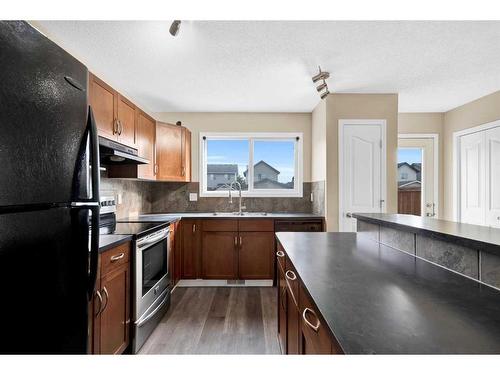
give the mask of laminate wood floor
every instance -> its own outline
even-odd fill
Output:
[[[277,292],[275,287],[236,287],[196,288],[176,288],[172,295],[171,307],[160,323],[141,349],[140,354],[280,354],[277,336]]]

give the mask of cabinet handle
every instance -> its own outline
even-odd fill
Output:
[[[110,261],[113,262],[117,261],[123,258],[124,258],[125,253],[121,253],[116,255],[115,255],[110,258]]]
[[[118,120],[119,130],[118,135],[122,136],[121,135],[123,130],[123,126],[122,125],[121,120]]]
[[[154,174],[156,175],[158,172],[158,166],[156,163],[154,166]]]
[[[118,133],[118,121],[116,117],[113,121],[113,135],[117,133]]]
[[[181,174],[183,176],[185,176],[185,167],[182,167]]]
[[[277,251],[276,253],[277,257],[281,257],[280,258],[284,257],[284,252],[280,250],[281,251]]]
[[[312,329],[316,332],[318,332],[320,326],[320,322],[316,314],[313,310],[309,308],[305,308],[302,315],[304,322]],[[317,323],[318,324],[314,325],[310,322],[309,321],[306,316],[307,312],[309,312],[316,317],[317,321]]]
[[[296,280],[297,279],[296,275],[293,271],[289,270],[288,269],[285,273],[286,278],[292,281]]]
[[[237,247],[238,241],[237,242],[237,238],[235,235],[234,240],[234,246]]]
[[[196,224],[193,224],[192,227],[192,232],[195,233],[196,231]]]
[[[242,236],[239,236],[239,244],[241,248],[242,245]]]
[[[106,300],[104,305],[100,312],[101,313],[105,310],[108,304],[109,299],[109,295],[107,290],[106,287],[103,287],[103,292],[106,297]]]
[[[98,307],[96,314],[95,312],[95,316],[98,316],[101,312],[103,301],[101,293],[97,290],[96,293],[95,293],[99,300],[99,309]]]

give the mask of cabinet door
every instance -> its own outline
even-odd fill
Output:
[[[116,93],[113,88],[112,88],[104,82],[95,76],[89,73],[89,102],[92,108],[99,135],[113,140],[117,140],[116,114]]]
[[[300,350],[301,354],[341,354],[342,352],[336,341],[331,338],[325,323],[316,310],[303,288],[301,287],[299,291],[300,331]]]
[[[202,277],[206,279],[237,279],[237,232],[203,232],[202,247]]]
[[[281,266],[278,266],[278,310],[278,334],[279,342],[282,354],[286,354],[287,328],[287,314],[286,310],[287,306],[286,297],[286,284],[283,270],[282,270]]]
[[[286,302],[287,310],[286,308],[287,324],[287,354],[299,354],[299,317],[299,313],[298,308],[293,299],[288,288],[286,290]]]
[[[93,300],[91,304],[91,309],[89,318],[92,322],[91,330],[92,334],[89,340],[89,351],[93,354],[100,354],[100,343],[101,329],[100,318],[99,313],[103,306],[103,303],[101,291],[100,275],[98,274]]]
[[[157,176],[157,180],[174,181],[182,181],[182,129],[180,126],[161,123],[157,123],[156,134],[157,158],[158,169]]]
[[[200,228],[200,220],[182,220],[182,258],[181,256],[182,268],[181,275],[182,279],[194,279],[199,278],[200,250],[201,243]]]
[[[145,165],[138,165],[138,177],[140,178],[153,180],[156,178],[155,169],[155,149],[156,127],[155,121],[150,117],[140,110],[138,110],[137,117],[137,131],[136,144],[139,156],[143,157],[150,161],[150,163]]]
[[[101,326],[100,339],[100,354],[120,354],[125,350],[129,342],[130,318],[130,262],[112,271],[101,278],[101,294],[103,294],[104,305],[100,317]]]
[[[273,261],[274,257],[273,253],[274,245],[274,232],[239,232],[239,279],[273,279]]]
[[[118,94],[117,110],[118,126],[118,140],[119,142],[132,147],[135,147],[135,118],[136,120],[135,111],[135,105],[131,102],[122,96]]]
[[[188,129],[183,127],[182,130],[182,169],[181,174],[183,178],[183,181],[190,182],[191,180],[191,133]]]

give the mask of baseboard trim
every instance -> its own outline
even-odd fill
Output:
[[[176,287],[273,287],[273,280],[269,279],[259,280],[216,280],[194,279],[182,279],[177,283]]]

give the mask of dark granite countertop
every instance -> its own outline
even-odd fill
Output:
[[[175,218],[191,218],[214,219],[222,219],[226,218],[235,219],[242,219],[249,218],[254,219],[258,218],[283,219],[291,218],[296,219],[300,218],[307,219],[323,219],[323,216],[310,213],[267,213],[265,214],[257,212],[246,212],[241,216],[230,212],[224,213],[218,212],[215,214],[212,212],[187,212],[183,213],[159,213],[143,214],[136,217],[131,217],[123,219],[119,221],[130,220],[146,220],[150,219],[157,220],[167,220]]]
[[[468,247],[500,255],[500,228],[496,228],[455,222],[411,215],[374,213],[356,213],[352,215],[357,219],[372,223],[379,224],[396,229],[404,230]]]
[[[100,253],[104,252],[125,242],[130,241],[131,241],[133,236],[131,235],[109,234],[101,234],[99,240],[99,251]]]
[[[287,253],[305,287],[343,349],[347,353],[500,353],[500,292],[470,279],[353,233],[278,233],[277,237]]]

